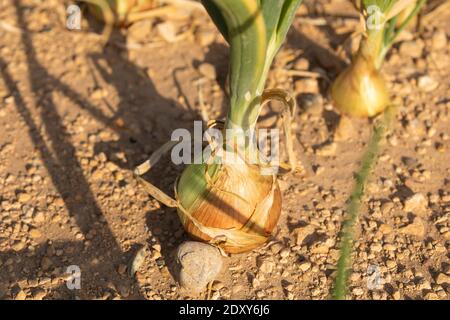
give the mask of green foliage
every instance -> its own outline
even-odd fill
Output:
[[[222,14],[219,7],[217,7],[215,3],[213,1],[207,0],[202,0],[202,3],[209,15],[220,32],[227,42],[229,42],[229,38],[227,29],[227,25],[225,19]]]
[[[415,17],[426,2],[426,0],[362,0],[362,9],[360,1],[356,1],[356,7],[360,9],[367,21],[367,40],[362,42],[370,43],[371,48],[369,49],[374,60],[373,62],[377,69],[380,68],[388,51],[395,41],[395,40],[413,18]],[[408,14],[405,19],[399,20],[399,15]],[[379,27],[370,27],[370,23]],[[400,25],[398,25],[398,21],[401,21]],[[411,10],[411,5],[414,8]]]
[[[397,15],[393,16],[387,23],[387,28],[385,29],[384,46],[386,51],[391,47],[394,42],[396,37],[400,34],[412,19],[413,17],[417,15],[420,10],[426,2],[426,0],[421,0],[416,3],[414,8],[405,20],[401,24],[400,26],[396,28]]]
[[[256,121],[259,111],[260,96],[262,92],[272,60],[283,42],[294,17],[301,0],[202,0],[203,4],[219,30],[230,45],[230,107],[229,120],[236,125],[246,128],[251,126]]]
[[[226,29],[222,26],[220,27],[227,36],[228,41],[230,45],[230,102],[231,106],[230,117],[234,117],[233,121],[237,124],[247,126],[248,122],[245,116],[247,111],[247,107],[252,103],[254,98],[258,96],[257,92],[259,83],[254,80],[261,78],[265,61],[266,41],[266,29],[261,11],[256,0],[212,0],[220,15],[216,16],[215,21],[225,21]]]
[[[277,42],[276,52],[280,47],[285,38],[291,24],[295,16],[297,10],[302,1],[294,0],[285,0],[278,23],[276,34],[277,39],[276,44]],[[270,0],[273,1],[277,0]]]

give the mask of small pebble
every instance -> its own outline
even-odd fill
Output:
[[[301,245],[306,238],[311,235],[315,232],[315,227],[311,225],[307,225],[303,227],[296,228],[293,232],[296,237],[296,243],[297,245]]]
[[[215,281],[212,286],[212,290],[217,291],[222,290],[220,289],[224,288],[224,284],[223,283],[219,281]]]
[[[450,285],[450,276],[443,273],[440,273],[436,278],[436,283],[440,285],[445,284]]]
[[[170,43],[176,42],[177,40],[177,31],[175,25],[170,21],[167,21],[160,23],[157,25],[157,29],[160,36],[166,41]]]
[[[304,272],[305,272],[311,268],[311,263],[309,262],[303,262],[298,265],[301,271],[302,270]]]
[[[195,35],[197,41],[202,47],[206,47],[213,43],[216,37],[216,33],[208,30],[200,30],[196,32]]]
[[[42,237],[42,233],[37,229],[33,229],[29,231],[29,235],[34,239],[38,239],[38,238]]]
[[[202,75],[211,80],[215,80],[217,75],[216,74],[216,70],[214,66],[212,64],[208,63],[202,63],[198,68],[199,71]]]
[[[18,201],[21,203],[28,203],[31,199],[31,195],[27,193],[20,193],[18,197]]]
[[[283,245],[279,243],[276,243],[272,245],[271,244],[270,248],[272,252],[272,253],[277,254],[283,249]]]
[[[26,294],[23,290],[20,290],[15,297],[15,300],[26,300],[27,295]]]
[[[273,270],[275,266],[274,262],[267,260],[264,259],[264,258],[258,260],[258,265],[259,271],[261,271],[263,273],[271,273]]]
[[[352,292],[354,295],[359,296],[360,296],[364,294],[364,290],[362,288],[358,287],[357,287],[353,289]]]
[[[426,215],[428,207],[428,201],[426,197],[421,193],[417,193],[405,200],[403,209],[405,212],[409,212],[422,216]]]
[[[425,235],[426,231],[426,227],[424,221],[420,218],[416,217],[411,224],[405,226],[399,229],[399,232],[403,234],[419,237],[423,237]]]
[[[282,250],[281,249],[280,256],[283,258],[287,258],[289,256],[290,252],[291,251],[287,248],[286,248]]]
[[[426,92],[430,92],[435,90],[439,86],[439,82],[438,82],[429,76],[426,75],[424,76],[419,77],[418,82],[418,88]]]

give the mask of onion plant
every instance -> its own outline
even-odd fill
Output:
[[[360,11],[365,21],[365,31],[358,50],[350,65],[339,75],[332,85],[331,94],[335,107],[342,112],[352,116],[371,117],[383,111],[390,103],[389,95],[385,81],[380,72],[385,57],[397,37],[408,24],[417,14],[426,1],[424,0],[355,0],[355,5]]]
[[[175,185],[175,198],[170,197],[152,184],[142,180],[151,195],[168,206],[176,207],[181,221],[188,234],[197,239],[216,244],[226,252],[237,253],[250,250],[264,243],[274,228],[281,212],[281,195],[277,180],[276,173],[265,174],[263,170],[272,164],[265,162],[254,142],[256,124],[263,105],[272,98],[282,101],[286,107],[283,116],[285,120],[284,131],[289,138],[290,117],[295,106],[295,100],[288,93],[281,90],[264,90],[265,84],[272,61],[284,40],[301,0],[203,0],[203,4],[215,24],[229,45],[230,51],[229,86],[230,98],[227,118],[223,123],[215,122],[221,129],[225,138],[205,157],[204,152],[200,155],[203,161],[188,165]],[[135,173],[139,176],[148,171],[159,159],[162,153],[167,151],[177,143],[171,141],[154,153],[150,159],[135,169]],[[291,167],[296,167],[291,145],[291,140],[287,138],[288,151],[291,161]]]
[[[407,0],[364,0],[356,1],[356,5],[361,11],[367,22],[367,29],[359,48],[350,66],[339,75],[332,86],[332,97],[336,107],[344,113],[354,116],[370,117],[384,111],[383,115],[375,121],[372,134],[367,150],[362,159],[361,167],[355,175],[355,185],[352,193],[349,198],[341,232],[340,247],[340,254],[337,266],[337,272],[332,295],[333,299],[346,299],[348,278],[351,268],[351,257],[353,242],[354,226],[357,221],[361,203],[364,193],[365,186],[376,163],[381,143],[384,137],[388,133],[395,110],[395,107],[391,105],[385,82],[379,71],[389,49],[399,34],[416,15],[426,0],[413,1]]]

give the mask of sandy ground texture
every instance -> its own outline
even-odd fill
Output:
[[[170,138],[171,132],[177,128],[193,129],[193,120],[221,119],[226,114],[227,101],[225,88],[228,53],[226,44],[204,12],[184,9],[155,19],[139,22],[127,29],[115,29],[104,49],[101,35],[102,25],[83,12],[81,31],[70,31],[65,26],[67,2],[54,0],[0,0],[0,213],[0,299],[179,299],[190,297],[177,285],[174,264],[174,249],[187,238],[173,209],[162,206],[148,196],[132,175],[132,169]],[[283,48],[275,60],[267,86],[284,88],[295,92],[299,106],[293,125],[296,138],[296,151],[306,171],[281,177],[283,208],[278,227],[266,245],[251,252],[225,258],[223,271],[212,287],[211,299],[325,299],[329,297],[338,255],[338,235],[346,202],[353,184],[352,178],[370,136],[371,121],[343,118],[333,108],[328,95],[330,82],[348,61],[348,54],[357,47],[358,36],[343,43],[358,26],[358,18],[348,1],[326,0],[303,3]],[[418,30],[407,30],[388,55],[383,71],[398,109],[393,126],[369,184],[357,230],[349,295],[350,299],[448,299],[450,287],[449,253],[450,229],[450,78],[449,11],[434,10],[442,1],[432,1],[422,17]],[[167,156],[146,178],[170,193],[182,167],[173,165]],[[81,273],[81,289],[66,286],[68,266],[78,266]],[[260,125],[268,127],[281,125],[275,114],[279,107],[275,104],[264,112]],[[139,251],[136,275],[130,275],[130,265]],[[205,104],[202,108],[198,98],[201,91]]]

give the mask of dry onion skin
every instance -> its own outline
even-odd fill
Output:
[[[338,75],[331,87],[331,96],[336,108],[343,113],[351,116],[362,117],[372,117],[384,111],[390,104],[389,94],[386,83],[381,73],[381,67],[387,53],[397,37],[416,15],[426,0],[355,0],[355,5],[367,22],[367,26],[359,48],[351,64]],[[374,20],[374,8],[378,8],[379,12],[378,21]],[[377,27],[371,27],[368,21],[377,22]]]
[[[133,22],[132,16],[137,13],[141,13],[153,9],[158,6],[159,2],[158,0],[87,0],[84,2],[88,2],[88,6],[89,12],[99,20],[109,24],[113,24],[119,26],[125,26]]]

